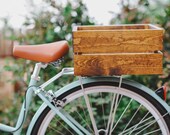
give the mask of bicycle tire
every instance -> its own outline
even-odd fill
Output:
[[[154,125],[154,126],[159,126],[160,130],[157,129],[152,131],[150,131],[150,129],[147,128],[148,131],[146,131],[145,130],[141,132],[141,131],[134,129],[133,123],[131,127],[129,127],[130,125],[123,126],[123,128],[118,127],[118,129],[124,129],[125,131],[123,132],[121,131],[112,132],[112,134],[120,134],[122,132],[122,134],[128,134],[125,132],[126,130],[129,130],[129,128],[136,131],[134,131],[131,133],[131,131],[128,132],[129,134],[137,134],[138,132],[140,134],[154,133],[154,135],[159,134],[168,135],[170,134],[170,116],[166,109],[165,106],[161,103],[155,98],[156,94],[154,92],[152,93],[153,95],[149,94],[147,91],[143,91],[144,86],[141,85],[139,87],[136,87],[133,85],[133,82],[126,82],[126,80],[123,80],[121,88],[118,87],[119,86],[119,82],[118,79],[116,81],[97,81],[97,82],[86,83],[86,84],[83,84],[83,86],[85,91],[89,91],[91,95],[93,93],[94,94],[98,93],[96,92],[98,90],[100,93],[101,91],[104,92],[104,95],[106,91],[110,92],[111,91],[119,93],[119,95],[123,95],[121,100],[119,100],[120,105],[122,101],[121,101],[123,98],[129,98],[129,100],[131,100],[133,96],[133,100],[132,101],[137,101],[137,103],[139,103],[142,104],[142,107],[149,109],[149,111],[152,111],[149,113],[149,116],[147,116],[147,118],[153,117],[151,115],[154,115],[154,118],[157,117],[156,119],[159,117],[162,116],[161,118],[159,118],[157,125]],[[53,115],[51,109],[49,107],[46,107],[43,112],[39,117],[32,130],[31,135],[43,135],[43,134],[51,135],[52,133],[50,133],[51,132],[51,127],[50,127],[50,132],[47,131],[47,133],[45,132],[48,125],[48,124],[45,124],[45,126],[44,126],[44,123],[49,123],[49,121],[53,120],[53,118],[50,118],[50,117],[53,117]],[[82,92],[82,90],[80,86],[77,86],[69,90],[69,91],[65,92],[58,96],[58,99],[64,99],[70,96],[70,95],[76,96]],[[66,127],[66,129],[63,128],[61,131],[53,131],[56,132],[54,134],[61,134],[67,135],[71,134],[70,132],[73,132],[72,134],[77,134],[72,129],[69,129],[69,127]],[[138,122],[134,124],[140,123],[141,119],[144,118],[146,116],[146,112],[145,115],[142,116],[140,120],[137,120],[138,119],[138,115],[137,118],[134,120]],[[100,135],[104,135],[105,134],[105,131],[103,131],[101,130],[102,128],[100,128]],[[92,125],[89,126],[89,127],[86,125],[86,129],[88,127],[90,131],[90,128],[92,127]],[[124,121],[127,121],[128,124],[129,120],[123,119]],[[77,99],[78,100],[80,97],[76,97],[75,99]],[[115,121],[113,126],[116,125],[116,122]],[[144,123],[141,123],[143,126],[145,123],[142,121]],[[122,124],[122,122],[120,123],[120,120],[118,124]],[[136,111],[137,109],[135,109],[135,112],[139,113]],[[100,119],[98,123],[102,123],[100,122]],[[55,124],[58,124],[58,122],[56,122]],[[136,127],[135,128],[138,128],[139,125]],[[42,129],[44,130],[42,134]],[[125,127],[127,128],[128,127],[128,129],[125,129]],[[85,116],[82,116],[82,117],[85,117]],[[134,119],[136,116],[134,116]],[[119,120],[119,118],[116,119]],[[69,130],[66,132],[66,130]],[[94,133],[91,133],[91,134],[94,134]],[[143,101],[141,101],[142,99]],[[103,119],[102,121],[104,121]],[[107,124],[106,124],[107,127]],[[157,132],[160,131],[160,132]],[[74,99],[74,97],[73,98]],[[120,116],[120,114],[119,115]]]

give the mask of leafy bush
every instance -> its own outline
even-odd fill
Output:
[[[16,34],[17,36],[12,35],[10,39],[16,40],[22,44],[35,44],[48,43],[56,41],[65,40],[65,39],[69,42],[70,46],[70,50],[69,54],[65,57],[65,61],[62,66],[58,69],[53,67],[49,67],[41,72],[42,82],[47,80],[58,72],[63,67],[73,66],[72,59],[73,59],[72,44],[72,39],[71,35],[72,31],[72,27],[76,25],[93,25],[94,21],[88,16],[87,8],[86,7],[81,0],[72,1],[68,1],[64,4],[59,4],[52,0],[44,0],[45,6],[40,8],[34,7],[29,16],[26,17],[26,21],[23,26],[23,28],[20,32]],[[170,7],[169,3],[164,3],[161,1],[157,1],[149,0],[151,1],[143,0],[134,1],[130,0],[123,0],[120,5],[121,11],[118,15],[113,13],[113,18],[110,23],[112,24],[129,23],[151,23],[158,24],[164,28],[165,28],[164,47],[165,48],[164,53],[165,57],[163,67],[164,65],[164,74],[160,76],[155,75],[153,76],[129,76],[132,80],[136,80],[140,82],[153,89],[155,89],[163,84],[168,85],[170,76],[169,74],[170,68],[169,64],[170,58],[169,54],[170,48],[169,49],[170,39],[170,26],[169,28],[170,20]],[[14,63],[12,67],[6,65],[5,69],[13,72],[15,76],[14,80],[17,82],[23,82],[25,85],[21,88],[26,90],[26,86],[29,82],[30,76],[33,70],[33,66],[35,63],[27,60],[13,59]],[[13,119],[18,113],[19,103],[23,100],[24,90],[19,90],[16,94],[16,98],[12,108],[8,108],[9,115],[13,112]],[[72,77],[62,77],[61,79],[50,86],[50,89],[56,89],[56,90],[70,82],[71,82],[76,78]],[[30,119],[41,103],[36,97],[31,105],[31,109],[30,114],[28,120]],[[10,120],[10,116],[2,115],[2,121],[9,124],[13,125]],[[102,101],[106,103],[108,100]],[[135,109],[136,105],[133,105],[134,109]],[[121,103],[124,104],[126,101]]]
[[[16,34],[12,33],[9,38],[12,40],[18,41],[21,44],[40,44],[54,42],[62,40],[67,40],[70,46],[70,50],[69,54],[65,58],[65,60],[59,69],[51,66],[40,72],[41,79],[41,83],[47,80],[53,76],[57,73],[64,67],[73,67],[72,37],[72,27],[76,25],[93,25],[95,21],[88,16],[88,12],[86,7],[81,0],[69,1],[65,1],[67,2],[63,4],[59,4],[52,0],[44,0],[44,7],[40,7],[33,5],[30,3],[32,10],[28,16],[26,16],[26,20],[21,29],[18,33],[17,31]],[[14,125],[16,120],[11,123],[11,117],[16,119],[19,112],[20,108],[28,83],[30,79],[30,76],[33,71],[34,65],[36,63],[28,60],[18,59],[9,58],[8,60],[13,63],[12,66],[8,64],[3,69],[13,72],[14,76],[12,79],[17,86],[18,86],[16,91],[13,105],[7,111],[9,115],[5,114],[6,111],[1,113],[2,122],[10,125]],[[73,75],[68,77],[63,77],[58,81],[56,81],[48,88],[57,90],[75,79]],[[36,98],[35,98],[31,105],[28,123],[32,116],[42,102]]]

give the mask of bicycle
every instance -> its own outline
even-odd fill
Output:
[[[88,135],[94,134],[99,135],[108,135],[115,134],[122,135],[143,134],[147,135],[151,134],[158,135],[156,134],[170,135],[170,107],[154,92],[148,88],[138,83],[122,78],[122,76],[108,77],[81,77],[76,81],[60,89],[55,92],[51,90],[44,90],[47,86],[59,78],[64,75],[74,75],[74,68],[63,68],[62,71],[57,74],[46,82],[38,86],[36,85],[40,79],[39,74],[40,70],[45,68],[50,64],[57,65],[61,62],[61,58],[68,52],[69,48],[66,41],[60,41],[38,46],[34,45],[30,46],[26,45],[20,46],[15,46],[13,52],[15,56],[39,62],[35,66],[25,97],[19,116],[18,120],[15,127],[7,126],[9,125],[0,124],[0,130],[17,135],[21,134],[22,127],[26,118],[33,95],[37,95],[44,102],[40,108],[37,111],[31,121],[27,130],[27,135],[42,135],[46,134],[49,135],[53,134],[72,135],[78,134],[81,135],[85,134]]]

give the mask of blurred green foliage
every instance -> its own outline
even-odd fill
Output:
[[[32,6],[32,10],[28,16],[26,16],[26,20],[22,27],[18,32],[14,34],[13,29],[9,39],[17,41],[21,44],[37,44],[48,43],[63,40],[67,40],[70,46],[70,50],[69,54],[65,57],[65,61],[61,67],[57,69],[53,67],[49,66],[48,68],[41,72],[42,81],[48,80],[51,77],[64,67],[73,66],[72,37],[72,28],[77,25],[95,25],[94,20],[89,17],[86,7],[81,0],[77,0],[71,1],[67,0],[65,4],[59,3],[54,0],[44,0],[44,6],[38,8],[30,2],[30,6]],[[170,3],[165,1],[157,0],[124,0],[120,2],[120,13],[112,13],[113,17],[110,22],[110,24],[125,24],[148,23],[157,24],[161,26],[165,29],[164,44],[164,56],[165,56],[163,65],[164,67],[164,74],[160,76],[155,75],[149,76],[128,76],[133,80],[135,80],[153,89],[157,88],[164,84],[167,85],[170,83],[168,80],[170,79],[170,40]],[[20,106],[21,101],[23,100],[24,90],[26,90],[26,86],[27,86],[35,63],[27,60],[17,59],[10,59],[10,61],[13,61],[13,65],[9,66],[8,64],[3,68],[14,73],[14,78],[12,78],[15,83],[19,83],[19,86],[22,86],[16,93],[14,102],[11,108],[10,108],[1,115],[1,121],[7,124],[14,125],[15,121],[11,122],[11,118],[18,118],[13,116],[17,116]],[[58,89],[68,83],[74,80],[74,77],[62,77],[61,79],[50,86],[50,89]],[[35,101],[32,103],[30,115],[28,119],[29,120],[37,109],[41,102],[35,98]],[[21,96],[23,98],[17,98]],[[12,113],[14,115],[9,115]],[[8,113],[8,115],[4,113]]]
[[[77,0],[73,1],[68,0],[64,3],[57,3],[57,1],[51,0],[43,0],[44,4],[43,7],[39,7],[28,1],[32,9],[29,15],[25,17],[27,18],[21,29],[14,34],[9,31],[10,34],[6,38],[19,42],[19,44],[29,44],[31,45],[36,44],[40,44],[54,42],[62,40],[67,40],[70,46],[70,50],[69,55],[65,56],[65,60],[63,64],[58,68],[50,66],[40,73],[41,79],[41,83],[47,80],[53,76],[57,73],[64,67],[73,67],[72,36],[72,28],[77,25],[94,25],[94,20],[89,17],[88,12],[86,7],[81,0]],[[19,59],[7,58],[6,65],[4,68],[5,70],[13,72],[14,76],[12,79],[16,86],[16,91],[13,105],[4,112],[0,109],[1,116],[0,121],[10,125],[14,125],[20,110],[21,105],[24,95],[26,89],[32,72],[34,67],[35,62],[27,60]],[[57,90],[75,79],[74,76],[65,76],[58,80],[51,85],[47,88]],[[31,105],[31,110],[29,115],[28,122],[31,120],[32,116],[42,102],[36,97]],[[11,117],[16,118],[15,120],[12,120]],[[12,66],[8,63],[13,63]]]

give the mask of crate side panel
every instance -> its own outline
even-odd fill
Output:
[[[162,50],[162,46],[163,38],[162,40],[163,35],[163,31],[161,30],[134,30],[132,31],[81,31],[73,32],[73,38],[74,52],[77,53],[105,53],[124,52],[153,52],[156,50]]]
[[[119,75],[132,74],[136,75],[147,74],[162,74],[162,54],[121,54],[119,55],[74,55],[74,69],[75,75],[88,76],[94,76],[107,75],[105,76],[112,75]]]

